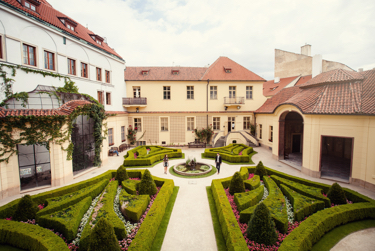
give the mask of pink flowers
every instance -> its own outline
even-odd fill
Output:
[[[136,159],[138,157],[136,153],[134,153],[134,159]]]
[[[242,155],[242,151],[238,154],[241,155]]]
[[[43,204],[39,205],[38,206],[39,210],[41,210],[46,206]]]
[[[248,179],[248,180],[253,178],[254,177],[254,173],[250,173]]]
[[[11,221],[12,219],[12,217],[8,217],[10,218],[4,218],[7,220]]]

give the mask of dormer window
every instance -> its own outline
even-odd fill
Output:
[[[102,44],[104,40],[103,38],[97,35],[93,34],[89,36],[97,43],[97,44],[102,45]]]
[[[64,25],[66,27],[70,30],[73,31],[75,31],[76,26],[77,28],[77,23],[70,19],[66,17],[59,17],[59,19]]]
[[[142,70],[141,73],[143,76],[148,75],[149,74],[149,70]]]
[[[36,0],[23,0],[18,2],[20,3],[26,8],[31,10],[35,12],[37,11],[37,8],[40,4],[40,2]]]
[[[172,75],[179,75],[179,70],[172,70]]]
[[[229,67],[224,67],[225,72],[227,73],[231,73],[231,68]]]

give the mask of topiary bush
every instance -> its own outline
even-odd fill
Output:
[[[233,195],[235,193],[240,193],[245,192],[245,188],[243,180],[241,176],[240,172],[236,172],[233,176],[230,183],[229,188],[229,193]]]
[[[327,194],[327,197],[332,201],[330,202],[336,205],[347,204],[347,199],[344,191],[341,186],[337,183],[334,183],[330,188]]]
[[[101,217],[93,229],[90,236],[89,251],[108,251],[106,250],[120,251],[120,247],[117,240],[112,223],[109,221],[104,217]]]
[[[272,245],[276,243],[278,236],[275,227],[275,225],[272,219],[269,211],[266,205],[261,202],[256,208],[248,224],[247,233],[247,237],[251,240],[259,244]]]
[[[22,197],[17,206],[17,208],[15,212],[14,211],[13,219],[17,221],[26,221],[29,219],[34,219],[36,218],[36,214],[39,210],[38,206],[37,205],[33,200],[30,195],[24,195],[26,196]]]
[[[261,180],[263,180],[263,176],[266,176],[267,174],[267,172],[262,162],[263,161],[259,161],[258,165],[257,165],[254,173],[255,175],[259,175]]]
[[[138,185],[138,189],[139,195],[147,194],[149,195],[153,195],[157,193],[157,188],[155,183],[151,176],[150,172],[146,169],[142,177],[141,181]]]
[[[119,181],[119,184],[123,183],[121,182],[128,179],[129,178],[125,167],[122,164],[117,170],[116,176],[115,179]]]

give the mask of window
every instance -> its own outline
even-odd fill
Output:
[[[217,99],[217,86],[210,86],[210,99]]]
[[[143,131],[142,130],[141,118],[134,118],[134,129],[139,132]]]
[[[179,74],[179,70],[172,70],[172,75],[178,75]]]
[[[251,86],[246,86],[246,99],[253,99],[253,87]]]
[[[81,63],[81,77],[88,78],[88,67],[86,63]]]
[[[101,68],[96,68],[96,71],[97,81],[102,81],[102,79]]]
[[[230,86],[229,89],[229,98],[235,98],[236,96],[236,87],[234,86]]]
[[[0,38],[0,59],[3,59],[4,58],[3,53],[3,43],[2,39],[3,39],[1,35]]]
[[[187,130],[190,131],[194,130],[194,117],[188,117],[187,120]]]
[[[125,138],[125,126],[121,126],[121,140],[123,143],[126,139]]]
[[[224,67],[225,72],[227,73],[231,73],[231,68],[229,67]]]
[[[166,100],[170,100],[171,98],[171,93],[170,89],[171,90],[170,86],[164,86],[163,89],[163,99]]]
[[[194,99],[194,86],[187,86],[187,99]]]
[[[45,64],[45,69],[53,70],[55,69],[54,64],[54,53],[49,52],[45,51],[44,50]]]
[[[141,91],[140,87],[133,87],[133,96],[134,98],[138,98],[141,97]]]
[[[29,65],[36,66],[36,51],[35,47],[30,46],[25,44],[23,44],[23,59],[24,57],[23,63]]]
[[[245,130],[249,130],[250,128],[250,117],[244,117],[243,124],[243,129]]]
[[[148,70],[145,70],[141,71],[141,74],[144,75],[144,76],[149,74],[149,71]]]
[[[24,6],[25,4],[25,7],[33,11],[36,11],[36,6],[26,1],[25,0]]]
[[[229,123],[228,127],[229,125],[228,131],[236,130],[235,129],[235,117],[228,117],[228,121]]]
[[[213,117],[213,130],[220,130],[220,117]]]
[[[75,75],[76,75],[76,64],[75,60],[71,59],[68,58],[68,74]]]
[[[108,131],[108,140],[109,146],[114,145],[113,138],[113,128],[109,128]]]
[[[269,141],[272,142],[273,142],[273,126],[270,126],[270,136]]]
[[[106,69],[105,73],[106,83],[110,83],[110,71],[107,71]]]
[[[161,131],[168,131],[168,118],[161,118]]]
[[[111,105],[111,93],[107,92],[106,95],[106,105]]]
[[[262,139],[262,124],[260,124],[259,127],[259,139]]]
[[[98,91],[97,94],[98,98],[97,99],[100,104],[104,104],[104,99],[103,95],[104,97],[104,92],[100,91]]]

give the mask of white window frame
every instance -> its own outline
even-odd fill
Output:
[[[134,127],[133,126],[134,129],[137,128],[136,132],[137,131],[138,132],[142,132],[142,118],[136,117],[138,118],[135,118],[133,119]]]
[[[253,99],[253,86],[246,86],[246,99],[250,100]],[[249,92],[249,96],[248,94]]]
[[[193,131],[195,128],[195,117],[186,117],[186,127],[187,131]],[[192,122],[192,126],[191,124]]]
[[[160,117],[160,128],[161,132],[165,132],[169,131],[169,118],[167,117]],[[163,120],[164,120],[166,120],[166,124],[165,126],[165,121],[164,122],[163,124]]]
[[[190,100],[194,100],[194,86],[187,86],[186,91],[187,89],[187,99]]]
[[[114,144],[114,140],[113,142],[114,136],[113,138],[114,133],[114,129],[113,128],[109,128],[108,131],[108,142],[109,146],[115,145]]]
[[[220,117],[213,117],[213,130],[220,130]],[[216,121],[214,120],[217,119]]]
[[[217,86],[210,86],[210,99],[213,100],[217,100]]]

